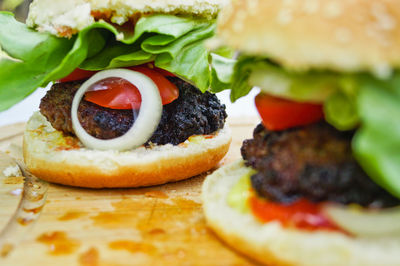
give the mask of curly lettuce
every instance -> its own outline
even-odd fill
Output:
[[[193,83],[203,92],[209,89],[211,84],[215,91],[222,90],[217,87],[224,84],[219,83],[210,65],[210,54],[203,44],[204,40],[214,35],[216,21],[197,18],[179,17],[171,15],[163,15],[157,14],[143,17],[138,20],[134,31],[128,31],[124,28],[102,21],[97,22],[84,29],[70,39],[56,37],[46,33],[41,33],[29,28],[24,24],[17,22],[11,13],[0,12],[0,111],[7,109],[27,96],[39,87],[45,86],[50,82],[65,77],[78,67],[87,70],[99,70],[137,65],[154,61],[156,66],[167,70],[188,81]]]
[[[361,125],[356,134],[353,140],[353,151],[359,163],[374,181],[395,196],[400,198],[400,97],[400,74],[396,73],[394,77],[389,82],[385,82],[374,80],[363,80],[357,101],[357,108]]]
[[[343,73],[324,71],[295,72],[286,70],[264,58],[241,56],[234,66],[234,70],[230,78],[231,96],[232,102],[249,93],[252,87],[256,86],[266,93],[293,100],[307,102],[316,102],[324,105],[325,119],[339,130],[357,130],[352,142],[353,152],[356,159],[370,177],[379,185],[396,197],[400,198],[400,72],[395,71],[389,79],[381,80],[367,73]]]

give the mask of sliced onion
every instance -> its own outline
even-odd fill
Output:
[[[101,150],[127,150],[140,146],[150,139],[157,127],[160,121],[162,113],[162,103],[159,91],[155,83],[148,77],[142,73],[126,69],[111,69],[98,72],[85,82],[76,93],[73,100],[71,111],[72,119],[72,124],[76,135],[85,146],[89,148]],[[87,133],[80,123],[78,117],[78,107],[86,91],[94,84],[102,80],[111,77],[116,77],[125,79],[137,87],[141,95],[142,103],[137,117],[133,125],[126,134],[113,139],[105,140],[96,138]]]
[[[360,207],[350,207],[332,205],[328,204],[323,209],[324,213],[334,222],[343,229],[357,236],[374,237],[400,237],[400,207],[377,210],[370,210]]]

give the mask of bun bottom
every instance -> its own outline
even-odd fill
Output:
[[[215,133],[212,137],[196,136],[176,146],[170,144],[164,145],[155,145],[149,148],[141,147],[133,150],[121,152],[117,151],[104,151],[85,149],[75,137],[66,136],[61,132],[54,129],[43,115],[37,112],[31,118],[28,122],[24,137],[23,151],[25,163],[30,172],[44,180],[54,183],[73,186],[92,188],[103,188],[136,187],[155,185],[181,180],[197,175],[214,167],[227,153],[231,140],[230,130],[227,126]]]
[[[233,248],[259,262],[270,265],[313,265],[317,266],[328,265],[400,265],[400,238],[364,238],[348,236],[338,232],[317,231],[311,232],[293,229],[284,228],[277,222],[261,223],[257,221],[251,213],[241,213],[227,205],[227,196],[231,189],[243,175],[249,172],[250,168],[245,167],[243,161],[239,161],[230,165],[222,167],[206,178],[203,187],[202,195],[204,211],[208,225],[213,229],[220,238]]]

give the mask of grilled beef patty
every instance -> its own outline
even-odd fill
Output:
[[[209,92],[202,93],[196,88],[190,84],[176,77],[167,77],[170,81],[176,85],[179,90],[179,98],[169,104],[163,106],[162,117],[157,129],[147,144],[150,142],[161,145],[169,143],[176,145],[183,142],[193,135],[210,134],[224,127],[225,120],[227,116],[225,109],[225,105],[221,105],[217,97]],[[115,110],[102,107],[83,99],[78,109],[78,117],[83,127],[88,133],[97,138],[104,139],[110,139],[123,135],[130,129],[134,122],[133,114],[132,110]],[[67,134],[74,134],[71,119],[71,108],[74,95],[84,81],[74,81],[76,82],[58,83],[53,85],[41,102],[40,107],[40,112],[45,116],[55,129],[62,131]]]
[[[252,186],[259,196],[275,201],[285,203],[290,203],[301,198],[305,198],[314,202],[331,201],[346,204],[354,203],[370,207],[386,207],[399,205],[400,201],[381,188],[370,179],[353,158],[351,148],[351,139],[354,132],[341,132],[324,122],[277,132],[267,130],[260,124],[255,128],[252,139],[244,141],[241,151],[246,164],[257,170],[256,174],[251,177]]]

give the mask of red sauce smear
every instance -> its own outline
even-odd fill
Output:
[[[321,230],[339,231],[345,233],[342,229],[337,226],[322,214],[322,204],[313,203],[305,199],[301,199],[291,204],[286,205],[281,203],[270,202],[259,198],[254,195],[249,199],[250,207],[254,215],[262,222],[278,221],[285,227],[296,227],[296,228],[310,231]]]

